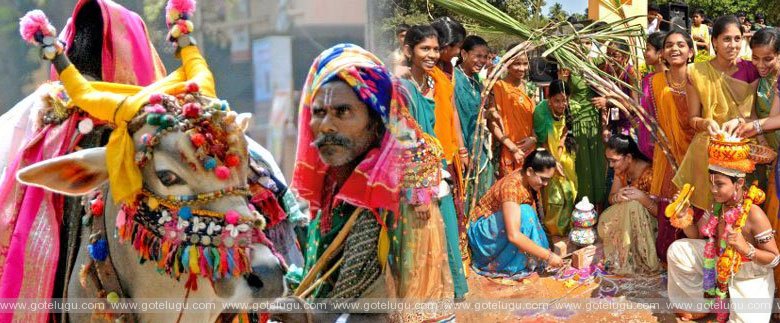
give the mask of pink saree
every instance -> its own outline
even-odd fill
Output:
[[[73,114],[61,124],[42,125],[40,111],[52,108],[51,103],[61,90],[61,86],[55,83],[47,83],[0,118],[0,122],[12,123],[0,128],[0,137],[8,141],[0,144],[3,160],[0,166],[4,167],[3,180],[0,184],[0,299],[11,304],[19,299],[35,299],[42,301],[51,300],[59,253],[59,232],[62,221],[63,197],[38,188],[23,186],[15,180],[17,170],[44,160],[63,155],[71,151],[77,145],[79,116]],[[106,81],[145,86],[163,77],[167,73],[149,39],[145,25],[138,15],[109,0],[98,0],[103,20],[102,79]],[[44,311],[34,312],[18,311],[14,313],[0,313],[0,322],[18,321],[35,322],[46,322],[48,314]],[[73,15],[60,37],[70,48],[76,32],[75,21],[78,13],[88,1],[80,0],[76,5]]]

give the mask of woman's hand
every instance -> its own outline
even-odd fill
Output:
[[[524,152],[521,149],[517,148],[512,152],[513,158],[514,158],[516,163],[521,164],[523,163],[525,156]]]
[[[522,152],[526,153],[530,151],[534,146],[536,143],[536,138],[534,137],[529,137],[522,140],[518,143],[518,147]]]
[[[556,162],[556,170],[559,175],[565,178],[566,176],[564,172],[562,164],[560,162]]]
[[[602,110],[606,108],[607,106],[607,102],[608,102],[606,97],[595,97],[591,99],[591,102],[597,109]]]
[[[641,202],[648,198],[648,195],[643,191],[633,187],[624,187],[626,188],[622,188],[620,193],[625,199],[625,201],[636,201]]]
[[[745,125],[744,119],[738,118],[727,121],[721,126],[722,132],[723,132],[728,135],[733,135],[744,123]]]
[[[735,131],[735,135],[742,138],[750,138],[754,137],[758,135],[758,132],[753,123],[754,122],[750,122],[748,123],[744,123],[740,125],[739,126]]]
[[[548,266],[551,267],[555,268],[559,268],[563,266],[563,261],[561,257],[554,253],[550,251],[550,254],[548,262]]]
[[[717,136],[720,132],[721,134],[721,129],[719,125],[713,120],[709,119],[705,119],[706,126],[706,130],[710,136]]]
[[[430,203],[425,203],[427,204],[423,204],[414,206],[414,210],[416,215],[419,220],[426,221],[430,218]]]

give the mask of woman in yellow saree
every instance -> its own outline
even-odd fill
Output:
[[[688,76],[689,82],[686,88],[690,126],[696,133],[673,181],[679,187],[688,182],[696,188],[696,192],[691,199],[691,203],[698,208],[705,209],[711,207],[712,201],[709,178],[707,171],[709,137],[722,132],[721,126],[729,120],[737,118],[749,118],[753,109],[757,81],[759,77],[755,67],[749,62],[741,60],[738,56],[741,47],[743,35],[739,22],[734,16],[725,16],[717,19],[714,24],[712,39],[717,55],[712,61],[696,63],[689,67]]]
[[[548,92],[548,99],[541,102],[534,111],[534,131],[542,146],[548,149],[558,163],[558,171],[547,186],[542,190],[544,216],[543,223],[550,235],[557,236],[565,236],[569,232],[571,225],[571,215],[577,195],[577,175],[575,167],[575,160],[576,142],[569,129],[572,119],[568,112],[568,90],[564,82],[556,80],[550,84]]]
[[[610,274],[627,275],[654,273],[660,270],[661,266],[656,251],[656,239],[658,223],[655,219],[658,209],[658,204],[648,193],[652,179],[653,167],[650,162],[640,151],[633,139],[627,135],[620,134],[611,136],[608,140],[605,154],[610,166],[615,172],[615,179],[612,184],[609,200],[611,206],[600,215],[597,228],[599,236],[603,241],[606,268]]]
[[[677,31],[672,31],[663,38],[663,59],[668,65],[668,70],[654,74],[650,80],[647,104],[647,109],[654,113],[660,127],[666,135],[670,144],[670,151],[677,163],[682,162],[691,141],[695,133],[688,125],[688,108],[685,84],[687,79],[687,65],[693,57],[693,41],[687,34]],[[653,178],[649,193],[667,198],[671,198],[677,190],[671,181],[675,174],[662,149],[656,146],[653,150],[652,155],[654,161],[653,170]]]

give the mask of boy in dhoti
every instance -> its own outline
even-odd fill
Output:
[[[773,268],[780,263],[780,254],[774,239],[774,233],[766,215],[758,205],[765,199],[765,194],[755,186],[745,190],[745,175],[754,171],[754,163],[748,157],[750,149],[746,142],[728,142],[712,139],[709,148],[709,172],[715,204],[697,223],[693,222],[691,209],[686,209],[671,216],[672,225],[683,230],[688,238],[676,241],[668,248],[668,292],[670,300],[679,311],[678,315],[685,319],[694,319],[702,317],[707,313],[688,313],[683,311],[706,311],[706,306],[685,307],[683,303],[695,304],[707,298],[719,302],[730,302],[719,306],[723,310],[718,313],[718,321],[747,322],[769,322],[775,286],[773,279]],[[747,300],[739,301],[750,297],[751,306],[747,306]]]

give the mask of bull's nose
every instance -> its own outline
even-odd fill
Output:
[[[257,245],[253,252],[252,263],[252,272],[246,275],[245,278],[255,297],[266,298],[282,297],[286,291],[286,287],[284,279],[285,271],[280,261],[271,251],[267,246],[261,245]]]

